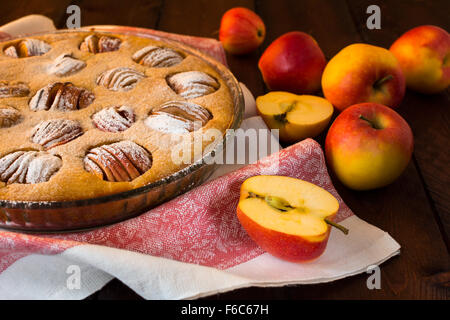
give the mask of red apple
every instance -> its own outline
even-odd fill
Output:
[[[335,120],[328,132],[325,144],[326,157],[329,165],[341,182],[349,188],[357,190],[367,190],[386,186],[398,178],[408,165],[413,151],[413,134],[407,122],[395,111],[383,105],[374,103],[362,103],[350,107],[344,110]]]
[[[254,176],[244,181],[241,187],[241,195],[237,210],[237,216],[240,222],[251,238],[262,248],[269,253],[282,259],[295,262],[307,261],[319,257],[325,250],[330,232],[330,225],[336,226],[347,234],[348,230],[341,226],[334,223],[333,219],[339,208],[339,203],[329,192],[311,183],[298,179],[282,176]]]
[[[246,8],[237,7],[227,11],[222,18],[219,33],[219,38],[225,49],[232,54],[245,54],[253,51],[261,45],[265,37],[265,26],[261,18],[254,12]]]
[[[263,77],[265,83],[270,90],[279,91],[286,91],[297,94],[312,94],[319,90],[322,73],[326,63],[325,56],[316,41],[309,35],[302,32],[294,31],[282,35],[269,45],[261,57],[258,65]]]
[[[390,50],[397,58],[405,76],[407,86],[412,89],[424,93],[436,93],[445,90],[450,84],[450,35],[445,30],[435,26],[426,25],[414,28],[405,33],[392,44]]]
[[[350,106],[358,103],[371,102],[383,104],[393,108],[397,107],[402,100],[405,92],[405,82],[403,74],[399,64],[395,57],[389,50],[379,47],[371,45],[358,43],[347,46],[343,49],[329,61],[323,73],[322,80],[322,88],[325,96],[337,109],[341,111]]]

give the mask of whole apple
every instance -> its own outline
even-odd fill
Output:
[[[260,46],[264,39],[266,33],[264,24],[261,18],[254,12],[246,8],[237,7],[227,11],[222,18],[219,33],[219,38],[226,51],[237,55],[250,53]]]
[[[258,65],[263,77],[263,79],[269,89],[276,91],[286,91],[297,94],[312,94],[319,90],[322,73],[326,63],[325,56],[316,41],[309,35],[305,33],[297,31],[293,31],[282,35],[269,45],[260,58]]]
[[[322,80],[322,88],[325,96],[337,109],[341,111],[350,106],[358,103],[369,102],[379,103],[394,108],[398,106],[402,100],[405,92],[405,80],[399,64],[396,58],[389,50],[371,45],[358,43],[347,46],[343,49],[329,61],[323,73]]]
[[[426,93],[436,93],[445,90],[450,84],[450,35],[445,30],[435,26],[426,25],[414,28],[406,32],[393,43],[390,50],[397,58],[403,71],[406,81],[406,85],[410,88],[419,92]]]
[[[360,190],[367,190],[386,186],[398,178],[408,165],[413,151],[413,134],[407,122],[395,111],[381,104],[369,103],[363,103],[349,107],[338,116],[330,128],[325,141],[325,151],[328,164],[342,183],[351,189]]]

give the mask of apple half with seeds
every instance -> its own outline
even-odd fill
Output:
[[[325,250],[329,237],[331,226],[335,226],[347,234],[348,230],[344,227],[335,223],[333,219],[338,211],[339,204],[335,197],[322,188],[311,183],[299,179],[282,176],[266,176],[262,175],[252,177],[244,181],[241,187],[240,199],[237,208],[237,216],[241,224],[250,236],[262,249],[275,256],[284,260],[295,262],[309,261],[318,258]]]
[[[309,95],[296,95],[291,93],[279,91],[273,91],[256,99],[257,110],[270,129],[279,129],[279,137],[281,141],[292,143],[300,141],[306,138],[312,138],[320,134],[328,125],[332,116],[334,109],[332,104],[325,99],[320,97]]]

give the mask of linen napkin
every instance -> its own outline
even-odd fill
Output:
[[[307,139],[279,152],[275,137],[266,131],[265,141],[273,154],[251,165],[223,165],[215,173],[212,180],[174,199],[135,218],[107,227],[79,233],[51,234],[25,234],[0,230],[0,299],[81,299],[97,291],[115,276],[145,299],[189,299],[249,286],[267,286],[327,282],[366,271],[368,266],[377,265],[399,253],[400,246],[388,234],[356,217],[338,195],[329,178],[321,147],[313,140]],[[235,213],[241,183],[247,178],[259,174],[278,174],[304,179],[325,188],[337,198],[340,204],[337,220],[351,230],[347,237],[332,229],[328,246],[323,255],[313,262],[302,264],[285,262],[264,252],[250,239],[237,220]],[[241,124],[243,129],[268,129],[260,117],[250,117]],[[254,112],[254,98],[244,86],[247,114]],[[257,152],[258,144],[249,144],[250,152]],[[220,60],[218,53],[224,50],[219,48],[210,52]],[[203,42],[203,49],[213,43],[207,39]],[[182,41],[183,37],[176,35],[177,40]],[[155,31],[145,31],[151,34]]]

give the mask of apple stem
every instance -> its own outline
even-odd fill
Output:
[[[346,235],[348,235],[349,231],[350,230],[341,225],[333,222],[329,220],[326,218],[323,220],[328,224],[338,229],[344,233]]]
[[[380,88],[382,85],[383,84],[388,81],[392,79],[394,77],[390,74],[376,81],[375,82],[373,85],[374,88]]]

